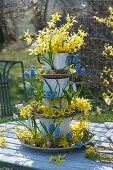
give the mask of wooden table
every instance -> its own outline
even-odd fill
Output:
[[[32,169],[43,170],[99,170],[112,170],[112,164],[105,164],[98,162],[93,161],[83,157],[85,150],[76,150],[72,152],[67,152],[66,155],[65,161],[61,164],[55,164],[49,161],[50,156],[56,156],[59,154],[63,155],[65,153],[46,153],[40,152],[36,150],[30,149],[23,146],[21,144],[17,138],[14,131],[14,127],[17,125],[16,122],[10,122],[6,123],[0,124],[0,128],[5,126],[5,134],[7,142],[7,146],[5,147],[1,147],[0,150],[0,167],[7,167],[22,170]],[[107,131],[107,130],[104,125],[105,124],[90,123],[90,125],[92,129],[96,134],[96,135],[93,142],[96,144],[100,144],[104,146],[109,146],[110,142],[105,136],[105,134]],[[113,154],[113,152],[110,153]]]

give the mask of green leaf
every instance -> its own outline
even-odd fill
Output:
[[[55,91],[57,89],[57,85],[59,86],[58,97],[60,93],[60,85],[58,80],[56,79],[57,84],[56,84]]]
[[[26,127],[34,136],[33,130],[28,126],[24,123],[19,120],[17,120],[17,123],[20,125]]]
[[[52,95],[53,92],[51,86],[49,84],[46,80],[45,78],[44,80],[48,86],[51,92]]]
[[[47,128],[44,123],[40,121],[41,126],[42,126],[45,131],[47,136],[49,137],[49,133],[47,129]]]

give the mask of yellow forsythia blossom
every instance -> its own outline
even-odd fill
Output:
[[[47,23],[48,25],[48,27],[44,28],[45,29],[39,31],[37,37],[35,41],[35,47],[30,49],[30,54],[35,54],[35,55],[39,53],[42,54],[46,54],[51,51],[50,50],[49,45],[50,47],[50,40],[51,42],[51,50],[53,54],[64,52],[64,53],[68,52],[69,53],[73,52],[81,48],[81,47],[84,43],[84,37],[88,36],[87,35],[83,30],[78,30],[78,32],[76,33],[72,32],[74,33],[70,34],[70,30],[71,30],[74,23],[77,22],[76,19],[76,17],[72,17],[68,15],[70,14],[67,15],[66,20],[67,22],[59,27],[55,27],[56,22],[61,19],[61,15],[57,14],[59,13],[55,13],[52,15],[52,19]],[[28,30],[25,34],[25,38],[29,45],[32,41],[32,39],[30,35]]]
[[[32,107],[29,105],[25,106],[25,107],[21,109],[20,113],[21,117],[22,115],[25,119],[28,115],[28,117],[32,117]]]
[[[83,116],[78,122],[77,120],[77,124],[76,122],[72,128],[73,129],[72,133],[73,139],[73,143],[76,143],[80,141],[83,137],[84,133],[83,132],[85,128],[88,132],[90,128],[88,119],[86,118],[84,121]]]
[[[75,96],[72,100],[71,105],[68,105],[63,108],[64,109],[59,109],[55,107],[51,108],[51,118],[55,116],[59,117],[63,117],[68,116],[75,113],[79,113],[84,112],[82,113],[87,114],[90,109],[91,111],[91,105],[89,100],[87,99],[76,97]],[[46,117],[49,115],[50,107],[49,109],[49,104],[44,104],[39,101],[36,103],[37,107],[37,113],[39,113]],[[23,114],[24,115],[25,115],[26,109],[23,108],[22,112]],[[62,121],[61,119],[59,123]],[[25,109],[25,113],[24,111]]]
[[[113,8],[109,7],[109,10],[110,14],[108,18],[103,18],[105,19],[97,17],[96,16],[97,21],[101,23],[104,23],[108,26],[112,28],[113,28]],[[107,44],[103,47],[105,47],[105,51],[103,51],[103,55],[108,55],[108,54],[112,56],[113,56],[113,47],[108,44]],[[113,31],[112,30],[112,32],[113,32]]]
[[[66,155],[65,153],[62,157],[62,155],[58,155],[58,157],[51,156],[49,159],[50,163],[53,159],[54,164],[55,163],[62,163],[64,160],[66,156]]]
[[[0,131],[0,137],[1,135],[0,142],[0,148],[2,146],[6,146],[6,142],[7,142],[6,138],[4,136],[3,131],[5,130],[5,126],[4,128],[1,128]]]

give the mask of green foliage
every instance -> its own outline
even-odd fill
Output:
[[[53,123],[53,129],[52,127],[51,131],[49,131],[44,123],[40,121],[40,123],[46,133],[46,135],[50,141],[52,138],[52,136],[54,132],[58,125],[56,127]]]
[[[16,108],[15,107],[16,104],[19,103],[24,102],[23,94],[24,94],[22,79],[22,76],[20,64],[16,64],[18,65],[13,66],[10,72],[9,77],[9,83],[10,91],[11,101],[13,113],[16,112],[18,112]],[[29,68],[31,64],[31,63],[35,66],[36,70],[40,68],[40,64],[38,63],[37,58],[29,56],[29,54],[28,49],[24,49],[10,50],[5,49],[1,52],[0,53],[0,60],[10,60],[19,61],[23,61],[24,65],[24,70],[28,71],[29,73]],[[40,85],[40,82],[37,76],[37,79],[35,83],[37,87],[38,89]],[[4,65],[0,64],[0,73],[3,69],[3,66]],[[31,99],[31,95],[27,93],[28,100],[29,99]],[[12,118],[8,118],[9,121],[13,119]],[[5,121],[4,118],[3,121]]]
[[[95,161],[99,161],[104,163],[108,163],[112,162],[113,158],[113,156],[105,154],[100,151],[99,150],[99,146],[94,145],[96,146],[94,146],[88,145],[86,146],[87,150],[86,148],[86,154],[85,152],[84,157],[91,159]],[[101,146],[100,146],[101,148],[103,147]]]
[[[29,131],[30,131],[33,136],[34,140],[36,138],[37,132],[37,128],[38,130],[42,135],[42,133],[37,125],[36,121],[34,117],[34,115],[29,119],[27,120],[30,121],[30,125],[31,126],[27,125],[18,119],[17,120],[18,125],[23,126]]]
[[[73,91],[73,87],[70,87],[69,90],[67,90],[63,89],[64,95],[65,96],[67,100],[69,105],[71,104],[72,97],[73,98],[76,94],[77,93]]]
[[[74,91],[73,86],[74,85],[69,85],[69,89],[67,90],[64,89],[66,88],[63,89],[64,95],[65,96],[67,100],[69,105],[70,105],[72,100],[74,97],[75,96],[79,96],[82,90],[84,81],[84,76],[82,80],[82,85],[79,87],[77,91]],[[72,83],[73,83],[73,82],[72,81]]]

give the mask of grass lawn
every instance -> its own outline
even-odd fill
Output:
[[[24,93],[23,88],[22,77],[20,64],[17,64],[13,66],[10,72],[9,77],[10,90],[11,102],[13,107],[13,111],[16,111],[14,105],[22,101],[23,103],[23,91]],[[24,71],[26,71],[30,72],[30,66],[33,65],[34,65],[37,70],[40,66],[37,60],[37,58],[29,55],[28,49],[19,49],[17,50],[12,50],[14,51],[8,50],[4,50],[0,52],[0,60],[10,60],[19,61],[23,61],[24,65]],[[0,62],[0,73],[3,69],[3,66]],[[39,83],[39,81],[37,81],[37,86]]]
[[[102,98],[102,95],[100,91],[99,93],[99,89],[95,89],[86,89],[82,91],[82,95],[87,98],[91,99],[92,106],[93,104],[92,110],[89,115],[89,120],[93,122],[98,122],[102,123],[106,121],[113,121],[113,112],[110,110],[112,110],[110,106],[107,106]],[[26,49],[10,50],[8,50],[4,49],[4,50],[0,52],[0,60],[8,60],[23,61],[24,65],[24,70],[30,72],[30,65],[34,65],[36,69],[38,69],[40,68],[40,64],[38,62],[36,57],[34,56],[30,56],[27,47]],[[10,82],[11,101],[12,103],[13,108],[13,112],[16,112],[15,105],[16,104],[21,101],[23,102],[23,86],[22,82],[20,65],[18,64],[12,68],[9,76]],[[12,117],[8,117],[10,118],[4,118],[0,120],[0,123],[8,121],[8,120],[11,121],[13,120]],[[97,113],[97,105],[101,109],[99,113]],[[2,70],[3,66],[4,65],[0,65],[0,71]],[[37,79],[37,88],[40,82]]]

